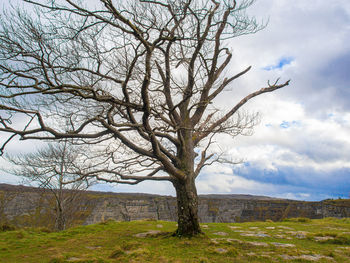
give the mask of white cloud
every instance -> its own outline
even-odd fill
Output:
[[[210,173],[206,169],[203,173],[207,175],[197,182],[197,186],[199,194],[218,193],[224,194],[231,193],[248,194],[246,193],[255,194],[265,194],[273,189],[275,187],[271,184],[261,183],[238,176],[231,174],[232,175],[224,174],[219,173],[221,172],[214,173]]]

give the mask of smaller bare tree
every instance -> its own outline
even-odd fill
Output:
[[[81,167],[81,156],[84,151],[76,146],[71,145],[66,139],[60,143],[51,143],[33,153],[12,156],[6,155],[7,159],[15,166],[6,172],[24,178],[24,184],[37,186],[48,191],[47,198],[54,198],[55,202],[54,211],[55,209],[55,229],[60,231],[65,229],[67,225],[67,219],[72,219],[72,206],[76,206],[75,202],[81,194],[81,190],[85,190],[90,186],[92,182],[85,179],[77,180],[78,176],[76,173]]]

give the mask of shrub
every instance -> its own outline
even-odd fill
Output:
[[[336,244],[341,245],[350,245],[350,236],[340,235],[337,236],[333,239],[327,240],[326,243]]]
[[[303,222],[303,223],[307,222],[311,222],[311,220],[312,219],[303,217],[299,217],[297,218],[287,218],[282,220],[285,222]]]
[[[64,263],[64,260],[60,258],[54,258],[50,260],[49,263]]]
[[[11,231],[15,230],[17,229],[13,226],[5,223],[6,224],[1,224],[0,227],[0,232]]]
[[[121,247],[117,246],[116,246],[114,250],[109,257],[115,259],[119,258],[119,257],[124,255],[125,253],[123,249]]]

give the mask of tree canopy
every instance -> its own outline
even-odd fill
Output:
[[[230,39],[246,34],[254,33],[265,27],[246,15],[245,10],[255,1],[251,0],[232,1],[196,0],[155,0],[121,1],[101,0],[88,6],[82,2],[71,0],[59,1],[51,0],[47,1],[23,0],[28,6],[35,7],[33,11],[23,11],[19,8],[2,12],[0,29],[0,131],[9,134],[1,149],[17,135],[22,139],[54,140],[71,137],[77,143],[89,144],[93,150],[87,153],[86,165],[91,169],[81,174],[81,178],[92,177],[109,182],[134,184],[147,180],[167,180],[172,182],[176,189],[180,207],[184,207],[188,201],[197,207],[197,194],[193,182],[204,166],[220,160],[220,156],[209,151],[215,135],[225,133],[233,136],[248,133],[255,124],[254,116],[240,113],[241,107],[249,100],[261,94],[273,91],[288,85],[289,81],[282,83],[277,81],[246,96],[231,108],[223,111],[216,105],[217,97],[237,79],[248,72],[251,66],[234,73],[229,68],[233,55],[228,43]],[[197,212],[189,208],[186,218],[196,216]]]

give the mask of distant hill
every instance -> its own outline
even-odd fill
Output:
[[[265,196],[252,195],[246,194],[207,194],[203,195],[198,195],[203,198],[220,199],[230,199],[251,200],[287,200],[285,199],[277,198]],[[0,191],[25,191],[27,192],[31,191],[35,192],[40,191],[45,191],[45,189],[43,189],[35,187],[20,185],[14,185],[10,184],[0,183]],[[158,197],[163,195],[154,194],[142,193],[125,193],[111,192],[95,191],[87,190],[86,193],[95,194],[110,195],[121,196],[119,195],[132,196]],[[170,196],[165,196],[168,197],[172,197]]]
[[[201,195],[199,196],[204,198],[221,199],[232,199],[249,200],[287,200],[285,199],[277,198],[265,196],[261,196],[244,194],[208,194],[206,195]]]

